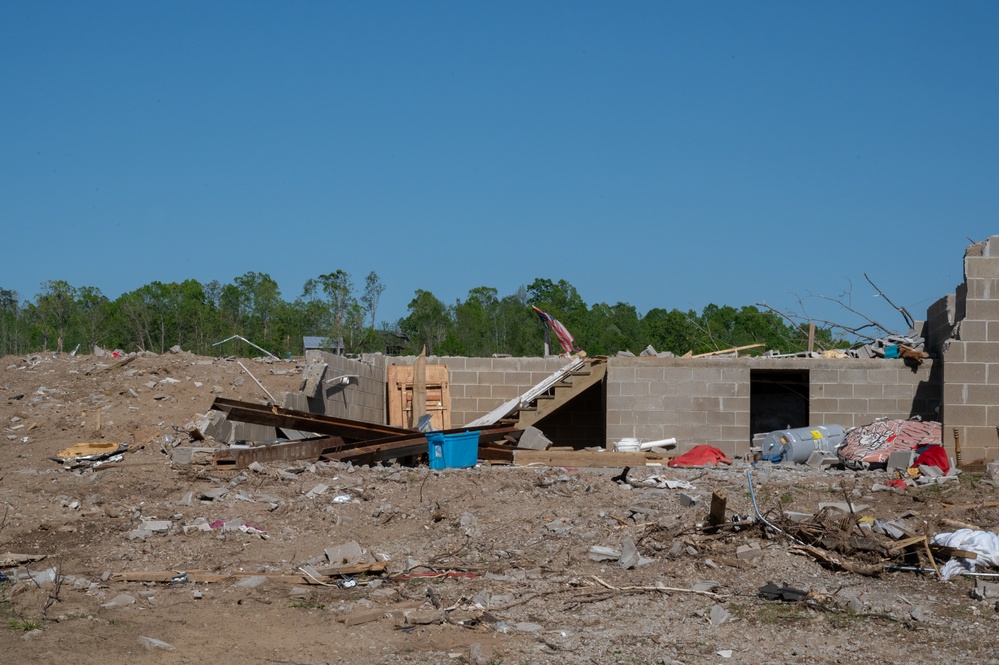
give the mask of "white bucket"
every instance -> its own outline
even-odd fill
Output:
[[[637,438],[627,437],[628,438],[623,438],[615,443],[614,447],[616,452],[639,452],[641,444]]]

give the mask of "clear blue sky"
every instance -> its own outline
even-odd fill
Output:
[[[999,2],[279,2],[8,2],[0,3],[0,285],[33,299],[45,279],[98,287],[111,298],[154,281],[228,281],[248,271],[269,273],[291,301],[310,277],[343,268],[359,287],[372,269],[386,283],[378,320],[403,317],[417,287],[450,304],[476,286],[492,286],[505,296],[538,277],[568,280],[587,302],[630,302],[643,314],[652,307],[700,309],[708,304],[793,306],[800,294],[838,295],[853,285],[854,306],[875,306],[863,272],[917,317],[961,281],[964,247],[999,230]]]

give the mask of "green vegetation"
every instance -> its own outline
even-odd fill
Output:
[[[16,292],[0,288],[0,355],[48,351],[90,350],[94,346],[161,353],[176,345],[202,355],[254,355],[260,352],[236,339],[214,347],[215,343],[237,334],[277,355],[300,354],[303,336],[318,336],[342,343],[345,354],[371,351],[417,353],[425,346],[429,354],[483,357],[498,354],[534,357],[542,352],[543,324],[530,307],[535,305],[557,319],[575,336],[577,345],[592,355],[608,355],[627,350],[637,354],[647,346],[681,355],[763,343],[753,354],[772,348],[791,353],[806,349],[808,327],[794,325],[774,312],[751,307],[707,306],[700,312],[655,308],[641,316],[634,306],[623,302],[587,304],[569,282],[538,278],[512,295],[501,296],[494,287],[472,287],[465,299],[448,306],[429,291],[416,289],[405,318],[375,327],[379,301],[386,287],[374,271],[368,274],[359,292],[350,274],[337,270],[309,279],[295,300],[284,299],[276,282],[266,273],[247,272],[227,284],[189,280],[178,283],[153,282],[112,300],[94,286],[77,287],[59,279],[44,282],[34,300],[22,300]],[[842,346],[826,328],[816,332],[817,348]]]
[[[10,587],[10,583],[0,583],[0,620],[6,620],[9,629],[27,632],[41,628],[41,621],[27,619],[17,613],[12,603],[9,591]]]
[[[11,629],[26,632],[42,628],[40,622],[32,620],[12,618],[8,620],[8,625]]]

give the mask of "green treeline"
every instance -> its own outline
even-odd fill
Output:
[[[473,287],[465,299],[448,306],[430,292],[417,289],[408,307],[408,315],[394,323],[375,327],[379,301],[385,287],[376,273],[369,273],[362,284],[355,284],[349,273],[339,270],[308,280],[297,299],[283,299],[277,284],[268,274],[249,272],[226,284],[189,280],[169,283],[153,282],[110,301],[96,286],[75,287],[62,280],[44,282],[34,301],[21,301],[16,292],[0,288],[0,355],[47,351],[89,351],[94,347],[162,352],[174,346],[203,355],[256,355],[260,352],[236,340],[214,347],[215,343],[238,334],[279,356],[302,353],[302,336],[318,336],[341,341],[345,353],[399,350],[415,354],[425,345],[429,354],[469,356],[509,355],[534,357],[542,353],[543,325],[530,306],[537,306],[557,318],[575,337],[578,346],[592,355],[608,355],[627,350],[637,354],[650,345],[658,351],[695,354],[758,343],[785,353],[805,350],[808,334],[776,314],[753,307],[707,306],[700,312],[654,308],[643,316],[627,302],[587,304],[569,282],[538,278],[512,295],[500,296],[495,287]],[[835,347],[830,331],[821,329],[816,332],[817,348]]]

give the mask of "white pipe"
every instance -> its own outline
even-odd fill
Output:
[[[676,437],[671,438],[647,442],[641,444],[638,450],[646,450],[657,447],[668,447],[675,446],[677,442]]]

